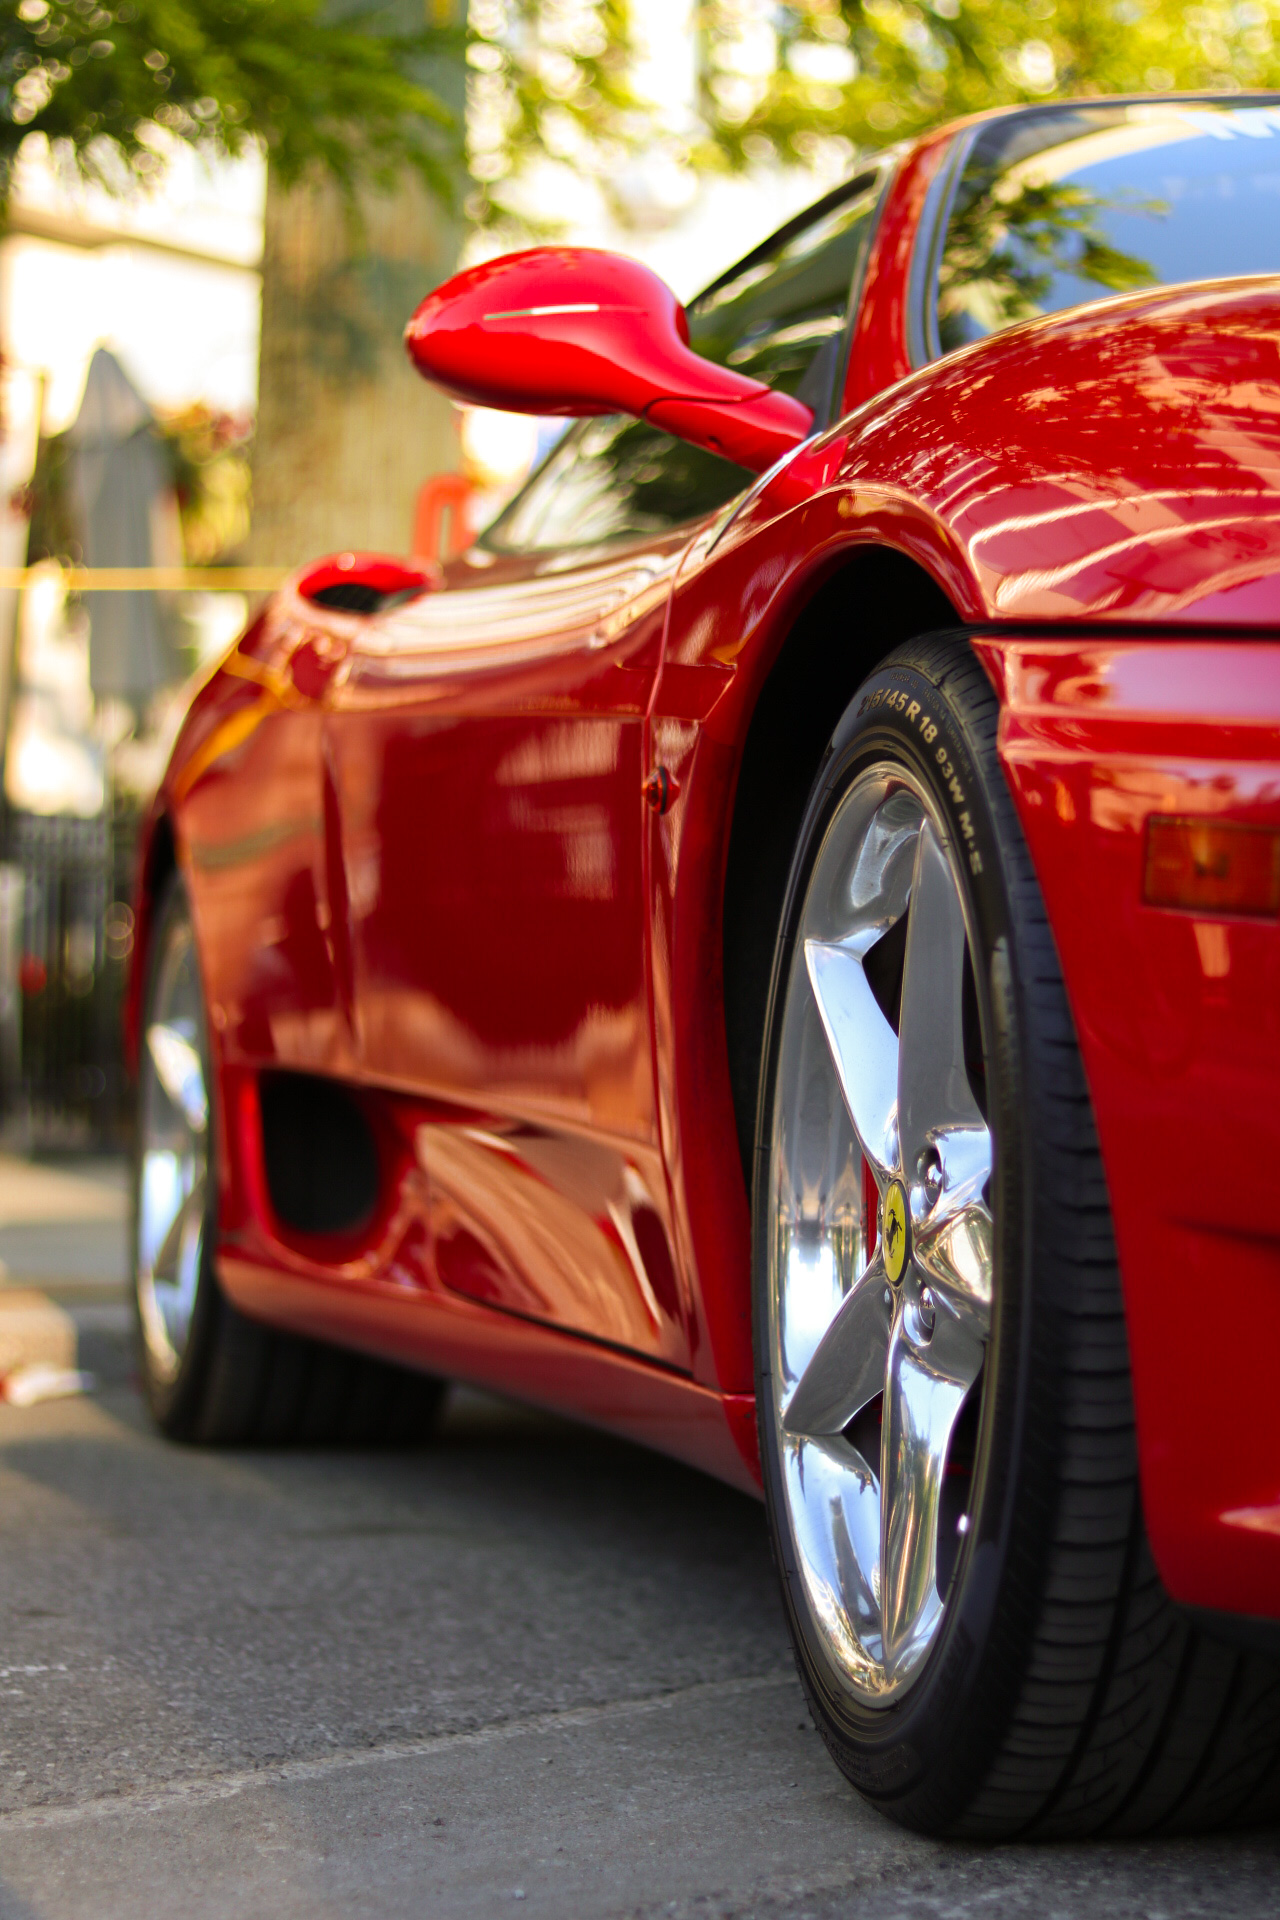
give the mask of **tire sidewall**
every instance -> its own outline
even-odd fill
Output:
[[[131,1229],[132,1295],[139,1373],[147,1405],[158,1426],[172,1437],[186,1437],[194,1425],[200,1404],[220,1303],[211,1255],[217,1214],[217,1158],[216,1075],[213,1071],[207,1016],[202,1037],[209,1105],[207,1128],[206,1212],[201,1253],[201,1265],[188,1340],[175,1376],[167,1381],[155,1370],[145,1338],[139,1301],[138,1264],[141,1177],[144,1146],[144,1116],[145,1078],[141,1058],[135,1090],[136,1107],[131,1178]],[[159,972],[174,926],[184,922],[190,929],[199,969],[199,951],[186,890],[180,875],[175,870],[164,883],[152,924],[153,930],[147,953],[139,1044],[143,1049]],[[206,1005],[202,971],[201,1014]]]
[[[949,694],[936,640],[899,649],[861,686],[836,729],[802,823],[783,910],[769,997],[758,1106],[753,1190],[753,1295],[760,1450],[772,1539],[801,1675],[818,1725],[838,1764],[859,1790],[909,1823],[935,1829],[961,1810],[994,1752],[1012,1704],[1019,1632],[1006,1592],[1009,1545],[1017,1518],[1026,1377],[1027,1159],[1016,984],[1016,937],[998,836],[1014,819],[1007,792],[982,776],[982,722],[994,740],[995,697],[977,726]],[[811,875],[827,829],[849,787],[870,764],[887,760],[909,767],[932,797],[962,866],[983,1039],[993,1146],[992,1202],[996,1228],[994,1296],[968,1533],[962,1541],[938,1634],[919,1674],[898,1700],[872,1708],[838,1685],[810,1617],[787,1515],[775,1423],[769,1342],[770,1148],[783,1017],[794,952]],[[971,667],[972,655],[963,636],[951,639],[954,658]]]

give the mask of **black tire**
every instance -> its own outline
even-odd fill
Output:
[[[191,1326],[175,1370],[161,1368],[144,1332],[140,1284],[139,1230],[142,1159],[146,1141],[145,1074],[140,1077],[132,1192],[136,1342],[143,1393],[157,1427],[171,1439],[221,1445],[308,1443],[312,1444],[411,1445],[424,1441],[435,1427],[446,1392],[445,1383],[425,1374],[266,1327],[239,1312],[220,1289],[212,1259],[217,1188],[216,1117],[211,1105],[207,1130],[207,1202]],[[157,905],[143,1000],[143,1045],[164,955],[176,941],[193,942],[190,911],[180,875],[170,875]],[[209,1074],[207,1032],[197,1036],[210,1095],[216,1098],[216,1078]]]
[[[925,1832],[982,1838],[1186,1831],[1280,1816],[1280,1665],[1211,1638],[1169,1600],[1151,1560],[1140,1501],[1125,1322],[1106,1186],[1084,1074],[1047,915],[996,751],[997,700],[964,635],[932,635],[895,650],[854,696],[831,740],[799,833],[778,939],[764,1040],[754,1159],[754,1289],[761,1451],[773,1546],[800,1673],[816,1724],[837,1764],[864,1797],[903,1824]],[[833,1683],[831,1662],[820,1660],[784,1496],[767,1339],[769,1156],[778,1073],[782,1000],[810,874],[825,827],[860,769],[887,758],[927,781],[957,846],[969,849],[968,898],[983,965],[974,954],[994,1155],[995,1289],[974,1460],[969,1527],[952,1567],[941,1628],[917,1677],[891,1704],[873,1707]],[[920,737],[921,712],[938,727],[929,746]]]

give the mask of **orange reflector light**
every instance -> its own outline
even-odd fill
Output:
[[[1143,898],[1149,905],[1218,914],[1275,915],[1280,909],[1280,830],[1202,819],[1152,816],[1148,819]]]

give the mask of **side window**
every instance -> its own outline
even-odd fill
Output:
[[[834,401],[851,297],[879,199],[880,175],[866,175],[834,193],[787,226],[689,304],[690,345],[702,355],[798,397],[813,408],[818,426],[825,425]],[[751,484],[754,473],[627,417],[585,419],[573,427],[501,515],[481,536],[479,545],[498,553],[527,553],[662,533],[713,512]]]
[[[585,546],[616,539],[656,534],[714,511],[749,485],[754,475],[711,453],[691,446],[627,416],[589,418],[575,424],[511,504],[480,538],[479,545],[499,553],[521,553]]]
[[[846,337],[851,296],[869,237],[880,186],[880,176],[867,175],[830,195],[698,296],[688,309],[691,344],[698,353],[797,397],[813,408],[818,426],[826,425],[834,402],[841,347]]]
[[[1176,98],[1028,110],[980,128],[963,159],[949,209],[933,292],[930,351],[937,355],[1030,319],[1138,288],[1280,271],[1280,97],[1256,95],[1248,98]]]

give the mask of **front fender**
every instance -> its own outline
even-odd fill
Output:
[[[1280,1619],[1280,1426],[1275,1417],[1274,1321],[1280,1293],[1280,1224],[1274,1168],[1280,1163],[1280,926],[1273,908],[1248,915],[1150,905],[1143,898],[1149,816],[1234,823],[1269,830],[1280,849],[1280,642],[983,638],[973,641],[1001,696],[999,750],[1048,906],[1094,1106],[1113,1216],[1128,1328],[1145,1518],[1158,1569],[1175,1600],[1218,1611]]]
[[[894,521],[931,520],[939,544],[959,556],[965,583],[951,594],[969,620],[1105,624],[1156,622],[1163,628],[1280,625],[1280,279],[1269,276],[1115,298],[1020,326],[948,356],[889,390],[839,424],[847,449],[834,483],[845,491],[848,517],[894,543]]]

